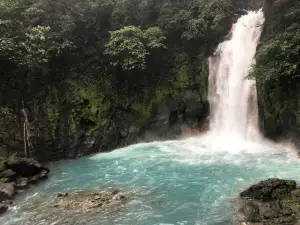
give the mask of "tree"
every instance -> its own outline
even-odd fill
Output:
[[[150,54],[149,51],[151,49],[160,48],[164,48],[165,46],[163,43],[165,37],[162,30],[158,27],[151,27],[143,31],[139,28],[134,26],[128,26],[118,30],[110,32],[110,39],[106,47],[105,54],[112,57],[112,66],[121,66],[121,68],[125,70],[142,69],[146,69],[146,56]]]

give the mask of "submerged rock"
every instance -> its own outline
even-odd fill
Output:
[[[118,191],[113,191],[89,192],[79,191],[81,192],[67,193],[59,193],[57,197],[52,204],[53,207],[68,210],[92,211],[94,210],[101,211],[114,207],[121,204],[124,199],[126,199],[126,193]]]

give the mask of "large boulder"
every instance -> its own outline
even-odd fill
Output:
[[[243,198],[244,203],[239,211],[241,214],[240,222],[244,222],[242,224],[252,225],[256,224],[267,225],[294,225],[299,224],[300,212],[300,190],[296,189],[296,182],[291,180],[282,180],[274,178],[273,179],[269,179],[252,186],[240,194]]]
[[[7,170],[8,169],[9,169],[15,172],[18,176],[27,177],[31,177],[36,175],[42,172],[42,171],[46,171],[48,173],[51,171],[47,168],[40,165],[37,161],[33,159],[21,158],[14,158],[5,162],[4,164]]]
[[[259,183],[251,186],[251,187],[244,191],[240,193],[240,196],[247,199],[261,200],[265,201],[279,199],[285,196],[293,190],[296,189],[296,182],[292,180],[283,180],[275,178],[271,178],[271,179],[266,180]]]
[[[7,199],[11,199],[13,198],[15,193],[14,186],[12,183],[6,183],[0,182],[0,202],[5,200]]]

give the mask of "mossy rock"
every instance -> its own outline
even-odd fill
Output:
[[[300,200],[300,189],[294,189],[296,190],[292,190],[291,193],[292,196],[295,201],[297,199]]]
[[[7,183],[9,182],[9,179],[7,178],[0,178],[0,182]]]
[[[280,203],[282,209],[285,210],[290,210],[295,213],[297,212],[298,214],[300,211],[300,201],[298,200],[281,200]]]

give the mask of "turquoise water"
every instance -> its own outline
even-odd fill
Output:
[[[5,225],[12,224],[93,224],[110,225],[114,224],[135,225],[169,224],[184,225],[192,224],[203,225],[228,225],[233,223],[233,217],[237,209],[236,200],[240,191],[251,184],[270,177],[276,177],[300,181],[299,164],[294,152],[268,143],[259,144],[246,143],[228,139],[222,141],[215,137],[200,137],[181,141],[156,142],[147,144],[138,144],[109,153],[99,154],[70,161],[62,161],[51,165],[51,174],[49,180],[19,196],[17,200],[17,207],[11,212],[0,218],[0,223]],[[87,189],[96,189],[117,188],[130,191],[134,193],[120,210],[110,213],[105,213],[93,215],[71,215],[64,213],[56,217],[51,215],[44,215],[39,206],[31,203],[35,201],[42,201],[50,196],[56,196],[58,192]]]

